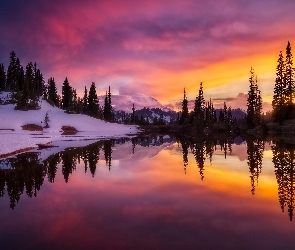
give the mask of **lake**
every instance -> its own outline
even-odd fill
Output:
[[[155,136],[153,137],[125,138],[96,141],[83,141],[79,142],[63,141],[55,143],[56,147],[32,151],[6,159],[0,160],[0,206],[1,212],[0,249],[237,249],[293,249],[295,242],[295,224],[293,217],[295,186],[295,145],[271,142],[254,139],[245,141],[241,138],[225,138],[216,140],[177,138],[170,136]]]

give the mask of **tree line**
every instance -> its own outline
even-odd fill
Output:
[[[40,108],[40,101],[42,97],[52,105],[58,107],[69,113],[75,113],[84,114],[111,122],[115,120],[114,111],[112,106],[110,86],[106,94],[103,105],[100,104],[97,96],[95,83],[92,82],[88,93],[86,85],[83,98],[78,97],[76,89],[71,86],[67,77],[65,79],[62,86],[62,92],[61,97],[58,93],[56,83],[54,77],[50,77],[46,83],[40,69],[37,68],[37,63],[28,63],[25,69],[21,64],[19,59],[13,50],[10,54],[9,64],[7,70],[5,68],[3,64],[0,64],[0,91],[12,92],[13,101],[16,105],[14,109],[23,110],[37,109]]]
[[[293,66],[293,59],[290,42],[288,42],[286,49],[286,57],[283,56],[282,51],[279,53],[278,64],[276,70],[276,76],[272,105],[273,109],[270,114],[262,112],[263,104],[261,93],[258,86],[257,76],[255,76],[253,67],[250,71],[249,84],[249,88],[247,100],[247,108],[245,118],[240,122],[246,129],[252,129],[258,126],[265,130],[267,120],[273,121],[281,125],[287,120],[295,118],[295,106],[294,102],[295,92],[295,70]],[[215,109],[211,100],[206,103],[204,98],[203,89],[203,84],[201,81],[199,89],[199,92],[195,100],[193,110],[189,113],[188,106],[188,102],[185,88],[182,104],[182,108],[178,122],[179,125],[188,126],[195,126],[196,131],[203,132],[207,129],[211,129],[215,126],[223,127],[224,129],[231,130],[237,123],[236,119],[233,119],[231,106],[228,107],[224,101],[224,109]]]

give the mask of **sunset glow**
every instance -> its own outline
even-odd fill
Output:
[[[292,26],[295,22],[295,2],[287,0],[279,1],[230,0],[212,1],[197,0],[173,1],[160,0],[138,1],[131,0],[93,1],[89,0],[61,1],[54,0],[49,2],[41,1],[20,2],[16,1],[0,1],[0,63],[8,64],[10,51],[14,50],[24,66],[29,61],[36,61],[46,80],[50,77],[55,77],[60,93],[62,83],[66,76],[81,97],[85,85],[90,86],[91,82],[96,82],[98,94],[104,94],[109,84],[114,94],[126,94],[143,93],[154,97],[164,104],[173,104],[181,100],[184,86],[190,100],[195,99],[199,86],[199,82],[203,82],[205,99],[222,99],[233,98],[231,105],[235,108],[239,102],[239,93],[247,94],[250,67],[254,68],[264,100],[270,103],[274,85],[276,64],[279,52],[285,50],[288,41],[295,45],[295,34]]]

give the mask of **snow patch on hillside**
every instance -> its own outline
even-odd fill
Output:
[[[24,111],[14,110],[14,105],[10,104],[6,105],[0,105],[0,155],[7,154],[19,150],[31,147],[36,147],[36,144],[45,143],[63,140],[85,140],[112,137],[117,137],[134,134],[138,132],[138,128],[136,126],[132,126],[110,123],[84,115],[78,114],[67,114],[62,110],[49,104],[44,99],[41,103],[41,108],[37,110]],[[50,120],[48,129],[44,129],[43,132],[26,131],[22,130],[21,126],[27,124],[36,124],[44,127],[44,120],[47,112]],[[71,126],[76,128],[80,132],[73,136],[65,136],[61,135],[61,126]],[[6,97],[5,93],[1,95]]]

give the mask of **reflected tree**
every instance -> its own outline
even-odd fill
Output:
[[[60,162],[60,156],[59,154],[55,154],[50,156],[43,162],[43,163],[45,167],[47,170],[47,177],[49,182],[54,183],[54,179],[55,179],[58,167],[58,165]]]
[[[248,153],[247,163],[249,167],[250,176],[251,182],[251,192],[253,196],[255,193],[255,189],[258,185],[258,179],[260,174],[262,170],[262,162],[264,149],[265,143],[263,140],[257,139],[248,139],[246,140],[247,144],[247,155]]]
[[[205,141],[204,141],[202,136],[198,137],[194,141],[192,147],[192,151],[196,161],[197,165],[198,166],[201,179],[203,182],[204,176],[204,167],[206,151],[205,145]]]
[[[106,165],[109,167],[109,172],[111,168],[111,163],[112,155],[111,157],[112,153],[113,141],[109,140],[108,141],[104,141],[104,153]]]
[[[3,195],[5,189],[3,185],[6,182],[6,188],[10,201],[10,208],[14,209],[25,189],[28,197],[37,196],[37,190],[38,192],[43,184],[44,179],[46,175],[46,169],[40,162],[37,153],[25,153],[12,158],[6,159],[7,163],[10,167],[10,169],[2,170],[0,175],[1,181],[1,195]]]
[[[183,161],[184,167],[184,171],[186,175],[186,171],[188,164],[188,153],[189,143],[185,138],[181,137],[179,137],[179,141],[181,145],[182,149]]]
[[[5,181],[6,183],[5,172],[7,171],[0,169],[0,197],[3,197],[5,193]]]
[[[294,175],[295,170],[294,168],[295,164],[294,159],[295,161],[295,145],[291,144],[286,144],[282,142],[276,142],[272,147],[273,156],[273,160],[275,171],[275,173],[278,185],[278,194],[280,206],[283,212],[285,211],[285,207],[289,208],[288,209],[288,214],[291,222],[293,218],[294,202],[294,197],[295,189],[294,185],[295,179],[295,173]]]
[[[76,168],[76,163],[74,159],[74,154],[72,153],[72,149],[67,149],[61,153],[62,169],[62,173],[64,177],[65,182],[67,183],[69,179],[69,175],[72,174],[73,170],[77,169]]]

